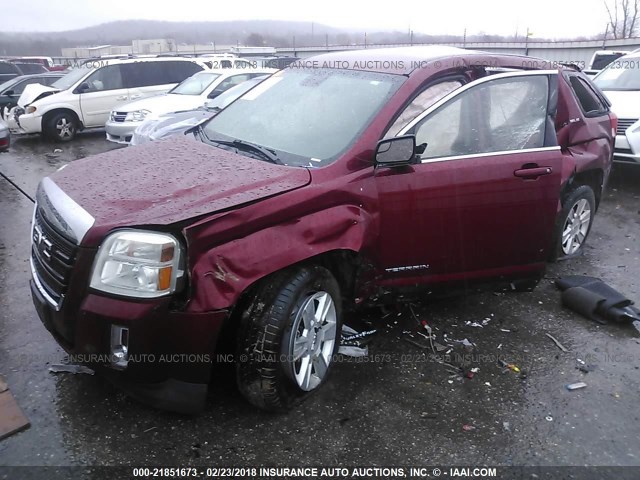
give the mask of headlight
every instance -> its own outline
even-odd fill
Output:
[[[27,106],[25,112],[28,114],[34,113],[37,109],[35,106]]]
[[[170,294],[175,291],[178,280],[184,274],[180,269],[181,248],[179,242],[172,236],[168,234],[129,230],[114,232],[104,240],[98,252],[93,268],[91,283],[91,287],[97,290],[125,296],[148,298],[154,298]]]
[[[136,111],[128,112],[125,118],[125,122],[130,121],[143,121],[148,114],[151,113],[149,110],[138,110]]]

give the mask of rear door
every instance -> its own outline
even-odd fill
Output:
[[[586,164],[590,161],[596,160],[602,165],[608,164],[611,157],[614,139],[614,135],[611,129],[611,123],[608,106],[588,79],[578,72],[562,71],[559,81],[559,92],[558,113],[556,119],[556,127],[558,131],[558,142],[564,150],[580,156],[582,163]],[[627,138],[623,137],[623,148]],[[626,148],[630,148],[627,143]]]
[[[111,110],[128,101],[128,90],[124,84],[121,65],[118,64],[114,65],[109,65],[99,68],[84,80],[81,85],[86,84],[86,88],[82,90],[76,88],[75,92],[79,92],[80,102],[80,107],[82,114],[83,122],[86,127],[93,127],[104,126],[108,119]]]
[[[197,72],[204,70],[201,66],[193,62],[187,61],[154,61],[152,62],[135,62],[124,65],[125,73],[129,90],[130,99],[134,100],[160,94],[165,93],[182,81]]]
[[[376,172],[381,218],[381,252],[388,281],[395,284],[412,283],[418,275],[421,282],[436,282],[499,277],[524,278],[538,275],[543,270],[550,246],[559,199],[562,156],[556,141],[553,119],[556,110],[557,72],[515,72],[486,77],[461,87],[437,103],[401,130],[398,135],[415,134],[417,142],[424,149],[419,164],[404,168],[379,168]]]

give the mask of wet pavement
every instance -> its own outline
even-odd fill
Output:
[[[31,423],[31,429],[0,441],[0,465],[309,465],[461,465],[640,465],[640,335],[631,326],[599,325],[563,308],[552,280],[566,274],[597,275],[632,299],[640,300],[640,168],[616,165],[583,257],[549,266],[546,278],[533,293],[485,294],[413,305],[416,318],[428,321],[442,344],[445,332],[449,341],[468,339],[475,347],[455,347],[453,363],[478,370],[471,379],[455,374],[428,356],[430,350],[407,342],[405,331],[415,330],[418,324],[408,306],[382,311],[368,311],[351,320],[358,324],[367,319],[383,331],[371,340],[368,357],[346,359],[335,365],[331,381],[313,397],[286,416],[257,411],[242,399],[231,380],[223,376],[214,382],[205,414],[193,418],[157,411],[133,401],[98,376],[48,373],[49,365],[62,362],[64,354],[37,318],[28,289],[29,227],[33,204],[4,179],[0,179],[0,371]],[[114,148],[100,133],[83,135],[71,145],[54,145],[36,137],[16,139],[9,153],[0,154],[0,170],[33,197],[38,179],[71,161]],[[499,358],[517,365],[526,375],[500,367]],[[564,385],[581,381],[588,383],[584,389],[569,392]],[[545,334],[550,333],[570,351],[564,354]],[[577,369],[581,361],[597,367],[587,374]],[[416,343],[425,340],[414,333]]]

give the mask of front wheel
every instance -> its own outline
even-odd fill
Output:
[[[323,267],[311,266],[288,270],[271,277],[258,288],[255,298],[243,313],[238,341],[237,380],[240,391],[253,404],[265,410],[286,411],[315,391],[326,382],[340,340],[341,318],[341,298],[338,284],[330,272]]]
[[[556,260],[576,256],[582,251],[591,228],[595,212],[595,196],[593,191],[589,186],[583,185],[571,191],[563,203],[563,207],[556,224],[555,239],[555,243],[551,260]]]
[[[75,115],[65,112],[56,114],[49,118],[45,127],[45,134],[54,141],[63,142],[67,142],[73,140],[77,132],[78,127]]]

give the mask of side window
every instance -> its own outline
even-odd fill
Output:
[[[137,88],[161,84],[161,80],[159,80],[157,76],[159,69],[155,69],[155,62],[135,62],[122,65],[123,72],[126,79],[126,84],[128,88]]]
[[[384,138],[388,138],[396,136],[403,128],[429,107],[462,85],[461,81],[454,80],[452,81],[445,81],[428,87],[415,98],[404,110],[389,129]]]
[[[425,146],[421,159],[517,150],[544,147],[544,142],[549,86],[548,76],[543,75],[491,79],[471,87],[446,103],[419,122],[412,130],[416,136],[416,144]]]
[[[241,75],[236,75],[229,77],[221,82],[216,88],[215,90],[221,93],[232,87],[241,83],[251,78],[250,74],[239,74]]]
[[[120,65],[109,65],[99,69],[89,76],[85,81],[89,85],[89,89],[84,91],[86,93],[113,90],[125,88],[123,82],[121,72]]]
[[[593,114],[597,115],[598,114],[605,113],[607,110],[597,96],[584,80],[577,76],[573,75],[569,79],[571,86],[580,105],[583,111],[586,115]]]
[[[157,62],[162,71],[161,75],[163,79],[163,84],[170,84],[179,83],[196,73],[203,70],[202,66],[190,61],[170,61],[166,62]]]

